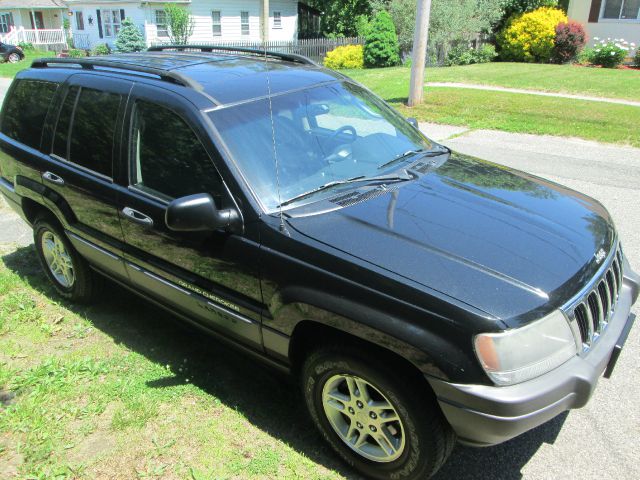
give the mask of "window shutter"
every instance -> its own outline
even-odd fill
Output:
[[[96,10],[99,38],[103,39],[103,31],[101,18],[101,14],[100,10]]]
[[[600,14],[602,0],[592,0],[591,3],[591,7],[589,15],[588,22],[593,23],[598,23]]]
[[[125,11],[124,9],[120,9],[120,14],[121,20],[124,20],[125,18]]]

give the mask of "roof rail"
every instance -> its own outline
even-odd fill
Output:
[[[258,56],[266,56],[283,60],[319,67],[320,65],[309,58],[300,54],[283,53],[265,50],[241,47],[206,45],[190,45],[164,45],[148,47],[147,51],[151,52],[174,51],[189,51],[198,50],[201,52],[211,53],[217,51],[255,55]]]
[[[97,67],[121,70],[128,72],[147,74],[154,75],[165,81],[199,90],[201,90],[201,85],[180,73],[136,64],[132,64],[115,60],[90,58],[38,58],[33,61],[31,67],[34,68],[45,68],[57,65],[77,65],[86,70],[93,70]]]

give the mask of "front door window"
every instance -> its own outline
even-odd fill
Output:
[[[31,20],[32,28],[35,29],[44,29],[45,27],[44,25],[43,14],[41,11],[31,12]],[[35,19],[35,24],[34,22]]]

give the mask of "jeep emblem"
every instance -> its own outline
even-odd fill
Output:
[[[594,254],[597,265],[598,263],[599,265],[606,256],[606,253],[604,249],[601,248]]]

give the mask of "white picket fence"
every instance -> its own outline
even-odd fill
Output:
[[[308,57],[321,63],[328,51],[332,50],[339,46],[352,45],[364,45],[364,38],[360,37],[341,38],[331,39],[322,38],[310,39],[302,39],[290,41],[269,41],[265,42],[259,41],[226,41],[222,39],[214,42],[192,42],[190,43],[205,46],[216,46],[260,49],[266,49],[274,52],[300,54]],[[164,43],[153,43],[153,45],[162,46]]]
[[[22,42],[31,43],[35,46],[59,47],[67,45],[66,38],[64,29],[26,29],[22,26],[17,28],[13,28],[6,34],[0,34],[0,41],[4,43],[12,44],[16,45]]]

